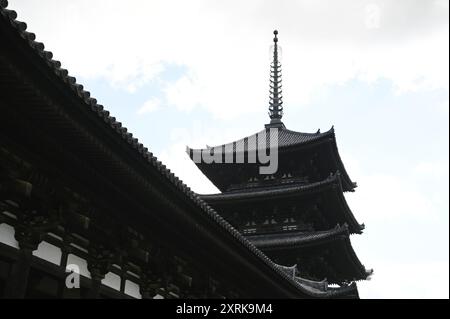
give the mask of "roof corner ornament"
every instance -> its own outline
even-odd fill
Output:
[[[270,72],[270,86],[269,115],[271,120],[270,124],[282,124],[281,119],[283,115],[283,103],[282,99],[281,70],[281,63],[279,62],[278,51],[278,46],[277,44],[278,40],[277,36],[279,31],[275,30],[274,32],[273,62],[271,63]]]

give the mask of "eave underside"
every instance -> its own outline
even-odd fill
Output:
[[[245,237],[252,242],[255,246],[263,250],[279,250],[301,248],[320,245],[335,240],[345,239],[349,237],[348,225],[338,226],[333,229],[326,231],[300,232],[289,232],[258,235],[249,235]]]

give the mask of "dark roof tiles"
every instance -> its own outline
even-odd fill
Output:
[[[235,191],[231,191],[222,193],[212,194],[199,195],[203,199],[208,201],[219,200],[225,200],[246,199],[256,197],[265,197],[271,195],[282,195],[298,193],[299,192],[315,190],[325,186],[332,185],[336,185],[336,187],[341,188],[342,182],[339,172],[336,174],[332,174],[327,178],[321,181],[307,184],[289,184],[266,188],[263,187],[259,188],[240,189]]]
[[[230,150],[234,152],[247,151],[253,151],[257,149],[263,149],[258,144],[258,139],[266,134],[267,144],[263,144],[264,148],[271,148],[270,140],[275,138],[275,134],[277,134],[278,147],[281,148],[313,142],[328,137],[332,138],[334,135],[334,127],[323,133],[318,132],[316,133],[305,133],[292,131],[285,128],[281,128],[274,130],[265,129],[261,131],[249,136],[230,143],[219,145],[212,147],[208,147],[205,149],[192,149],[193,152],[206,151],[214,152],[216,150],[221,151],[224,149],[226,153]]]

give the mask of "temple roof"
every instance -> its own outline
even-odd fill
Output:
[[[358,292],[356,284],[354,282],[349,284],[343,284],[338,287],[330,287],[328,282],[326,278],[320,281],[310,280],[302,277],[298,275],[297,265],[289,266],[280,265],[276,264],[277,269],[278,268],[288,276],[307,289],[312,293],[327,294],[329,297],[358,298]]]
[[[291,232],[263,235],[256,235],[246,236],[254,245],[265,252],[270,255],[274,253],[278,255],[284,253],[288,254],[293,257],[285,260],[292,260],[289,262],[295,262],[297,256],[308,256],[311,247],[321,245],[327,245],[331,253],[324,256],[330,256],[331,260],[329,263],[335,267],[333,274],[329,273],[328,278],[333,282],[340,282],[348,280],[364,280],[372,274],[373,270],[367,270],[361,262],[354,251],[350,242],[349,234],[347,225],[342,226],[338,226],[331,230],[318,232]]]
[[[361,262],[354,251],[350,242],[348,226],[345,223],[342,227],[338,225],[334,228],[326,231],[292,232],[277,233],[260,235],[250,235],[246,236],[255,246],[267,253],[273,252],[292,251],[300,252],[314,246],[323,245],[330,247],[340,247],[339,250],[346,253],[340,255],[340,264],[341,269],[345,269],[346,273],[352,274],[352,279],[365,279],[372,274],[372,270],[367,270]],[[339,265],[335,260],[332,264],[337,267]]]
[[[230,185],[220,173],[220,170],[226,170],[225,176],[229,179],[231,174],[237,170],[227,170],[227,168],[236,165],[243,165],[235,162],[231,163],[226,163],[226,158],[228,157],[235,159],[240,155],[244,157],[250,152],[261,151],[265,152],[270,149],[276,146],[271,141],[277,141],[278,151],[279,156],[283,156],[283,154],[289,154],[286,156],[292,156],[289,152],[295,152],[305,150],[323,145],[329,145],[325,150],[326,154],[322,154],[321,158],[329,161],[331,166],[337,168],[323,173],[326,174],[340,172],[343,179],[343,191],[353,191],[357,185],[350,178],[341,159],[337,146],[334,127],[323,133],[319,130],[315,133],[306,133],[293,131],[286,128],[284,126],[274,129],[266,128],[254,134],[229,143],[201,149],[194,149],[187,147],[186,151],[197,166],[208,178],[212,182],[222,191],[226,191]],[[214,154],[219,151],[222,155],[222,163],[205,163],[202,159],[202,154]],[[259,143],[259,139],[265,137],[266,143]],[[250,165],[261,166],[258,164],[253,164],[245,163],[245,165]]]
[[[201,149],[194,149],[188,148],[192,159],[193,153],[201,151],[207,151],[214,152],[215,150],[224,151],[228,153],[232,150],[233,152],[246,151],[244,152],[270,148],[270,140],[271,134],[274,138],[276,133],[278,136],[278,147],[282,149],[288,147],[307,144],[328,138],[334,138],[334,129],[333,127],[329,130],[323,133],[318,132],[314,133],[305,133],[293,131],[283,127],[276,130],[276,131],[266,128],[254,134],[229,143]],[[264,148],[258,147],[258,139],[264,134],[266,134],[267,142]],[[256,144],[249,143],[249,140],[255,140]]]
[[[0,31],[8,34],[14,43],[9,43],[9,48],[19,49],[26,52],[29,59],[25,64],[30,65],[36,70],[37,75],[52,83],[65,94],[66,99],[70,100],[70,105],[61,104],[62,107],[68,108],[77,107],[76,111],[80,117],[85,117],[92,121],[99,130],[107,130],[110,135],[116,143],[123,143],[127,146],[126,151],[132,154],[136,164],[152,172],[156,171],[163,181],[170,185],[170,191],[179,195],[187,205],[192,205],[195,209],[196,214],[191,214],[193,219],[207,218],[211,223],[224,231],[218,233],[225,234],[226,239],[236,243],[233,247],[244,248],[247,252],[246,257],[253,262],[261,265],[260,269],[267,270],[270,275],[275,277],[278,283],[284,287],[296,287],[298,295],[323,298],[331,297],[336,293],[313,291],[308,287],[288,276],[275,265],[262,251],[258,249],[245,238],[213,209],[201,199],[163,164],[141,143],[119,122],[106,111],[102,105],[98,104],[96,99],[91,97],[89,92],[84,89],[83,85],[77,83],[75,77],[69,75],[68,71],[61,67],[61,63],[53,58],[52,52],[43,50],[45,44],[35,41],[35,34],[28,32],[26,23],[16,20],[17,16],[15,11],[6,9],[8,1],[0,0]],[[96,145],[93,152],[97,151],[98,157],[103,154]],[[78,135],[73,134],[78,139]]]

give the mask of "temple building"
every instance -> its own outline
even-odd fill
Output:
[[[278,126],[283,145],[280,151],[280,171],[263,181],[250,165],[199,166],[223,193],[199,197],[169,170],[86,90],[27,29],[27,25],[17,20],[16,12],[8,9],[6,0],[0,1],[0,296],[4,298],[345,298],[359,297],[354,281],[366,277],[367,273],[354,254],[349,241],[349,233],[360,233],[362,228],[355,220],[341,193],[355,186],[347,176],[338,155],[333,133],[304,134],[287,131],[282,124],[277,79],[271,107],[273,121],[268,127]]]
[[[270,121],[261,132],[230,143],[204,149],[188,149],[189,154],[198,167],[222,193],[199,196],[217,211],[248,240],[267,255],[274,262],[291,268],[295,275],[307,280],[325,285],[331,284],[345,286],[359,280],[367,279],[372,272],[363,266],[354,252],[350,240],[350,234],[361,234],[364,228],[364,224],[359,224],[346,202],[343,192],[353,192],[356,186],[347,173],[339,155],[333,127],[327,132],[305,133],[297,132],[287,129],[282,121],[283,109],[281,82],[281,65],[278,58],[277,31],[275,31],[273,59],[271,66],[269,111]],[[273,174],[262,174],[260,170],[262,164],[255,161],[255,153],[269,154],[277,146],[278,168]],[[206,155],[218,161],[198,161]],[[355,289],[352,295],[358,296]]]

